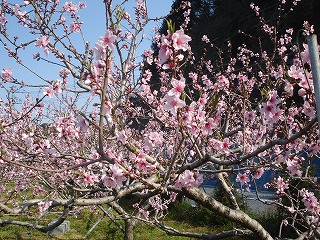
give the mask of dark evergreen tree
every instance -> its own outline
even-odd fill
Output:
[[[190,19],[186,32],[192,39],[190,45],[195,57],[192,61],[184,66],[189,90],[194,92],[194,96],[198,95],[196,91],[193,91],[191,82],[187,74],[191,63],[193,66],[198,66],[199,72],[204,73],[207,71],[202,63],[205,60],[209,60],[214,63],[215,67],[214,72],[224,72],[227,65],[231,58],[236,58],[240,46],[245,45],[254,52],[260,53],[265,50],[274,55],[273,61],[277,61],[281,65],[281,56],[277,55],[275,47],[275,41],[278,41],[281,35],[285,34],[287,29],[292,28],[296,37],[295,41],[305,42],[305,38],[299,30],[303,28],[304,21],[308,21],[312,25],[314,25],[315,32],[319,34],[320,26],[320,1],[315,0],[301,1],[288,1],[283,4],[278,0],[190,0],[191,6]],[[163,22],[159,30],[159,34],[167,34],[168,27],[166,21],[171,21],[175,25],[175,29],[179,29],[185,19],[184,15],[185,9],[181,8],[182,4],[186,1],[180,0],[176,0],[172,5],[171,12]],[[153,75],[151,82],[154,90],[159,90],[160,86],[159,77],[157,71],[157,66],[153,65],[145,66],[150,69]],[[269,34],[261,28],[264,23],[275,27],[277,34]],[[214,47],[210,50],[206,50],[207,45],[202,39],[203,35],[207,35],[210,42]],[[251,99],[256,101],[261,98],[261,89],[257,89],[254,93]],[[249,6],[253,3],[259,7],[260,16],[257,16],[255,11]],[[158,54],[158,47],[156,43],[152,43],[155,58]],[[253,72],[261,70],[258,63],[252,66]],[[241,70],[241,67],[235,69],[236,72]],[[296,94],[298,89],[294,89]],[[296,98],[296,103],[300,100]]]
[[[218,48],[222,50],[227,50],[227,43],[229,40],[233,47],[234,52],[244,43],[248,44],[257,49],[260,47],[260,41],[264,47],[268,47],[271,51],[272,46],[270,37],[261,29],[261,22],[259,18],[251,8],[249,4],[253,3],[260,8],[261,16],[269,26],[276,26],[279,35],[284,34],[286,29],[293,28],[297,35],[299,29],[302,29],[304,21],[309,21],[309,23],[315,26],[315,31],[318,33],[320,29],[320,18],[319,14],[320,8],[320,1],[312,0],[297,2],[296,6],[292,6],[294,1],[288,1],[284,4],[280,4],[280,0],[271,0],[267,1],[263,0],[190,0],[191,6],[191,10],[190,21],[188,25],[188,35],[192,37],[191,47],[196,54],[202,55],[203,45],[201,39],[203,35],[207,35],[213,44]],[[183,9],[179,8],[184,1],[182,0],[176,0],[172,5],[172,12],[163,23],[159,32],[163,34],[167,33],[167,25],[166,20],[172,20],[175,24],[178,30],[184,20]],[[153,44],[152,48],[157,54],[157,45]],[[283,16],[282,21],[279,21],[279,16]]]
[[[188,77],[189,69],[197,69],[199,73],[204,74],[208,71],[205,66],[204,62],[209,59],[216,68],[212,70],[216,73],[224,72],[231,58],[236,58],[239,48],[245,44],[249,48],[254,52],[260,53],[265,50],[274,55],[273,61],[277,61],[281,65],[281,56],[278,56],[275,47],[275,41],[278,41],[281,35],[285,34],[287,29],[292,28],[296,39],[293,41],[305,42],[305,38],[300,30],[303,28],[304,21],[308,21],[314,28],[316,33],[320,33],[320,1],[316,0],[303,0],[294,5],[292,0],[281,5],[281,0],[188,0],[191,3],[190,20],[185,31],[193,39],[190,43],[191,48],[194,53],[194,59],[186,59],[183,71],[187,80],[186,93],[196,100],[200,95],[194,87],[190,78]],[[185,20],[184,13],[187,10],[181,7],[185,1],[183,0],[177,0],[173,2],[171,12],[163,22],[158,33],[166,35],[168,30],[168,26],[167,22],[171,21],[174,25],[177,31]],[[151,65],[146,64],[144,67],[149,69],[152,73],[152,77],[150,81],[151,89],[159,92],[161,85],[156,63]],[[261,89],[267,86],[255,86],[249,99],[254,103],[258,102],[262,97]],[[289,100],[288,104],[294,104],[300,107],[303,103],[298,93],[299,86],[295,86],[293,99]],[[276,35],[266,33],[262,28],[263,23],[276,28]],[[158,57],[159,47],[155,42],[151,45],[154,52],[154,57]],[[254,10],[249,6],[253,3],[260,8],[260,14],[258,17]],[[213,47],[208,48],[208,44],[201,39],[206,34]],[[254,73],[262,70],[257,62],[252,68]],[[143,105],[142,100],[136,97],[134,103]],[[241,71],[242,67],[236,68],[235,73]],[[234,82],[235,86],[238,82]]]

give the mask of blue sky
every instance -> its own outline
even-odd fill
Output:
[[[88,23],[85,28],[85,32],[91,35],[93,40],[104,34],[104,28],[105,24],[103,16],[104,14],[104,8],[101,4],[102,0],[87,0],[87,8],[80,15],[83,20]],[[148,14],[149,18],[152,18],[164,16],[168,14],[171,8],[173,0],[147,0]],[[147,26],[145,30],[145,34],[150,38],[152,37],[152,26],[161,26],[162,20],[157,22],[151,22]],[[133,12],[133,8],[136,4],[136,0],[129,0],[125,5],[125,10],[131,14],[132,18],[134,17]],[[125,2],[123,0],[113,0],[113,6],[119,3]],[[93,28],[94,25],[98,25],[98,28]],[[95,18],[91,16],[100,16]]]
[[[84,22],[83,29],[85,40],[90,42],[90,48],[93,48],[94,44],[100,36],[103,36],[105,32],[104,6],[101,0],[87,0],[87,7],[79,13],[80,17],[80,20]],[[44,57],[43,49],[33,47],[21,53],[21,58],[32,70],[36,72],[44,78],[48,80],[54,80],[59,78],[58,73],[60,67],[35,61],[31,56],[38,50]],[[11,68],[14,72],[13,76],[19,80],[23,80],[28,83],[35,83],[39,84],[42,83],[36,76],[17,64],[14,59],[6,57],[7,55],[6,51],[4,51],[1,45],[0,52],[0,69],[7,68]],[[173,0],[147,0],[148,14],[150,19],[152,18],[164,16],[169,13]],[[161,26],[162,20],[157,22],[150,22],[145,29],[144,34],[146,34],[147,38],[138,49],[137,56],[140,56],[144,50],[150,47],[153,34],[151,29],[155,26]],[[10,34],[21,36],[20,40],[23,42],[28,40],[28,31],[14,22],[11,22],[9,18],[8,28]],[[129,12],[134,19],[133,10],[133,6],[135,6],[136,2],[135,0],[129,0],[125,5],[125,11]],[[26,90],[34,96],[39,95],[42,97],[42,90],[35,88]],[[124,2],[124,0],[113,0],[113,6]],[[4,92],[0,90],[0,97],[4,99]],[[23,95],[19,95],[19,98],[23,98]],[[10,0],[7,2],[15,2]],[[78,1],[74,1],[76,4]]]

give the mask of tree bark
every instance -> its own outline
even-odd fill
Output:
[[[135,224],[133,220],[127,219],[125,221],[125,229],[124,240],[134,240],[134,232]]]
[[[237,222],[241,224],[252,231],[262,240],[273,240],[272,236],[262,227],[260,223],[253,219],[245,213],[240,210],[234,210],[230,208],[225,206],[221,203],[215,200],[214,198],[210,197],[198,188],[186,188],[182,191],[187,197],[197,202],[212,211],[216,213],[233,221]]]

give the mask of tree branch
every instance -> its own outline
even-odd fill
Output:
[[[224,205],[213,198],[208,196],[206,193],[197,188],[193,187],[194,188],[183,188],[182,191],[185,195],[187,197],[198,202],[198,203],[212,211],[220,215],[238,223],[249,229],[255,233],[261,240],[271,240],[273,239],[269,233],[262,227],[260,223],[253,219],[245,213],[239,210],[234,210]]]
[[[180,236],[193,238],[202,239],[207,239],[211,240],[222,239],[229,237],[242,236],[252,236],[253,232],[249,230],[233,229],[234,230],[225,231],[215,234],[195,233],[189,232],[185,232],[179,231],[175,229],[164,225],[157,221],[153,223],[160,229],[167,233],[168,235],[173,236]]]

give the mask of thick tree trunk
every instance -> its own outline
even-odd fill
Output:
[[[218,214],[241,224],[245,227],[251,230],[262,240],[273,240],[272,236],[262,227],[260,223],[253,219],[245,213],[240,210],[234,210],[230,208],[225,206],[221,203],[210,197],[204,192],[197,188],[188,188],[183,190],[184,194],[189,198],[195,201],[211,210]]]
[[[131,219],[126,219],[125,222],[125,229],[124,240],[134,240],[134,231],[135,225],[134,221],[130,220]]]

